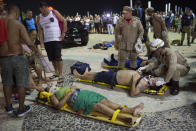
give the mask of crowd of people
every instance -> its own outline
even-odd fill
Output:
[[[6,105],[5,108],[8,114],[13,114],[13,109],[11,99],[13,87],[16,87],[19,95],[19,108],[17,114],[20,118],[30,111],[30,106],[24,106],[26,88],[31,88],[43,91],[43,87],[36,86],[35,79],[30,69],[34,68],[38,81],[43,80],[42,74],[42,70],[36,60],[44,55],[41,52],[44,47],[46,51],[49,61],[51,61],[55,69],[55,74],[49,78],[52,80],[57,79],[58,84],[63,83],[63,72],[62,74],[63,64],[61,54],[61,42],[65,37],[67,26],[67,21],[79,21],[92,33],[107,33],[115,36],[115,42],[114,46],[117,51],[118,49],[118,67],[122,69],[125,65],[126,60],[130,60],[130,70],[121,70],[117,72],[91,72],[85,71],[85,73],[81,75],[75,69],[73,74],[77,77],[89,80],[95,80],[99,82],[100,79],[109,78],[110,84],[118,84],[130,86],[130,95],[134,96],[140,93],[146,88],[150,86],[159,86],[166,84],[171,87],[171,94],[176,96],[179,92],[179,85],[180,77],[184,76],[189,73],[190,67],[185,58],[177,51],[170,48],[170,42],[168,36],[168,30],[178,27],[181,22],[182,39],[179,45],[183,45],[185,32],[188,34],[187,43],[190,47],[190,34],[193,29],[195,16],[188,7],[183,15],[179,17],[171,13],[166,14],[157,12],[152,8],[143,9],[141,1],[136,2],[134,10],[128,6],[123,7],[122,15],[117,14],[91,15],[82,17],[78,15],[74,17],[69,16],[65,18],[56,10],[48,8],[49,6],[47,2],[40,2],[40,14],[34,18],[31,10],[26,10],[26,18],[19,21],[20,13],[20,9],[14,5],[9,5],[7,10],[4,10],[3,5],[3,1],[1,0],[0,5],[0,61],[1,75]],[[89,102],[91,108],[87,107],[89,112],[93,109],[102,113],[112,115],[114,109],[110,106],[115,107],[119,106],[107,100],[105,97],[92,92],[78,90],[74,88],[70,87],[71,92],[59,98],[54,95],[51,98],[55,107],[61,108],[65,102],[72,98],[72,93],[76,95],[75,103],[72,102],[73,105],[82,103],[81,101]],[[143,43],[147,49],[148,60],[145,64],[138,67],[137,59],[139,54],[143,49]],[[143,102],[135,108],[125,108],[124,111],[137,115],[139,111],[143,109]],[[163,77],[164,81],[160,82],[155,78],[147,78],[136,72],[144,73],[148,73],[157,77]],[[148,29],[150,25],[153,29],[155,41],[150,42],[148,36]],[[89,94],[95,95],[96,100],[92,102]],[[78,97],[87,94],[86,98]],[[68,89],[62,91],[64,94]],[[78,111],[79,107],[74,111]],[[194,36],[192,40],[194,42]],[[122,119],[128,119],[123,117]]]
[[[88,16],[85,16],[81,17],[80,15],[73,17],[72,15],[71,17],[69,16],[66,17],[66,20],[71,22],[74,21],[80,21],[84,26],[85,24],[85,26],[90,33],[107,33],[113,35],[114,33],[114,29],[120,16],[119,14],[107,14],[99,15],[95,14],[94,16],[92,15],[91,14],[88,18]]]

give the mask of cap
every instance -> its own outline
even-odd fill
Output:
[[[145,10],[148,12],[154,12],[154,8],[152,7],[148,8]]]
[[[132,8],[128,6],[124,6],[123,9],[122,13],[123,11],[123,13],[127,13],[132,11]]]
[[[160,48],[163,47],[165,46],[163,45],[165,45],[163,40],[159,39],[155,39],[151,44],[150,42],[150,48],[151,52],[155,51]]]

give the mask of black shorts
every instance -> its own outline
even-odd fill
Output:
[[[96,73],[96,75],[94,79],[95,82],[101,82],[114,86],[117,84],[118,84],[117,81],[116,76],[117,72],[111,71],[107,72],[105,71],[101,71],[103,72]]]
[[[45,47],[48,57],[49,61],[62,61],[61,54],[62,45],[61,41],[52,41],[50,42],[44,43]]]

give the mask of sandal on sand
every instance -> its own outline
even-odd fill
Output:
[[[49,79],[54,79],[60,76],[56,75],[52,75],[54,76],[49,77]]]
[[[62,84],[64,82],[64,78],[61,77],[59,78],[57,83],[60,84]]]

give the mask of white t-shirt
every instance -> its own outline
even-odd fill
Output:
[[[54,15],[52,11],[51,10],[48,16],[43,16],[41,13],[40,16],[39,21],[42,28],[43,28],[44,36],[44,40],[45,44],[47,42],[56,41],[60,41],[61,32],[57,18]]]
[[[90,19],[86,19],[85,21],[85,25],[89,25],[90,23]]]
[[[76,17],[75,21],[80,21],[80,17]]]
[[[113,19],[113,24],[117,24],[119,17],[118,16],[114,16]]]

